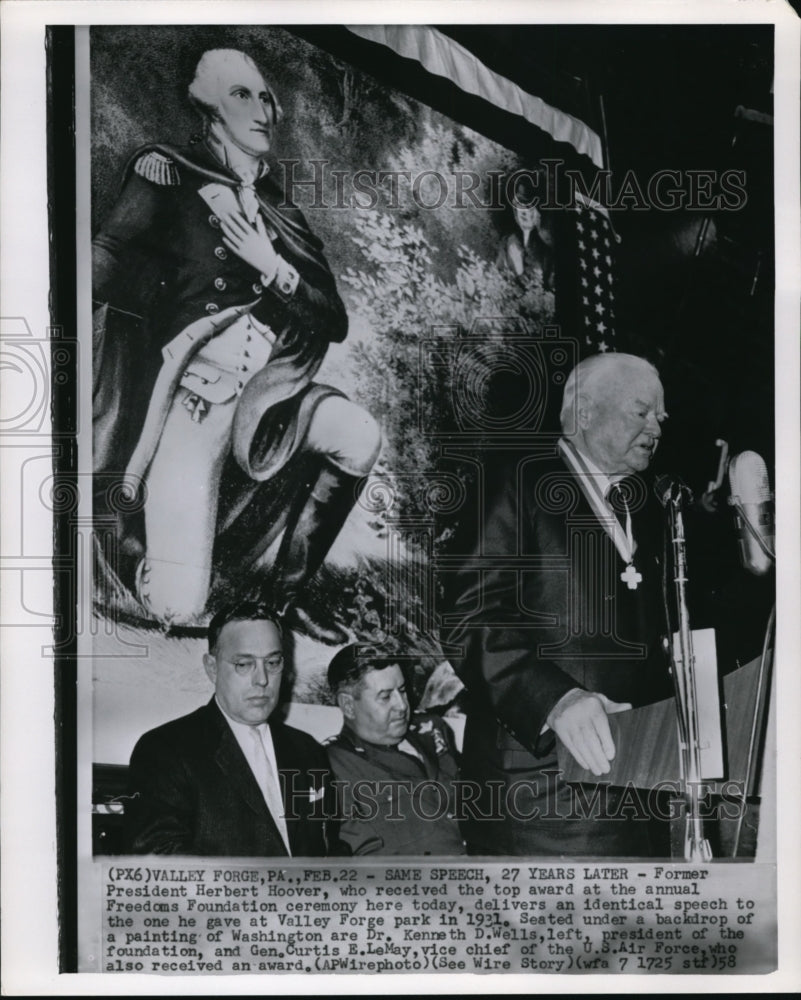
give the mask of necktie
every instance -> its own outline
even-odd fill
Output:
[[[627,491],[623,481],[618,481],[610,485],[607,492],[607,500],[613,512],[624,531],[629,532],[631,523],[629,509],[626,498]]]
[[[239,187],[239,196],[243,211],[246,217],[251,224],[256,224],[256,221],[259,216],[258,202],[253,183],[243,183]]]
[[[263,739],[263,731],[267,727],[253,726],[251,732],[255,745],[253,757],[255,766],[254,773],[268,808],[285,844],[288,854],[291,854],[286,823],[284,816],[284,807],[277,775],[266,749]]]

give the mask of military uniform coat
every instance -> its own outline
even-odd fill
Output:
[[[465,851],[456,816],[457,802],[456,782],[458,769],[456,752],[449,726],[437,716],[422,713],[413,717],[404,741],[416,750],[419,757],[395,747],[380,746],[363,740],[346,724],[340,733],[326,744],[334,778],[341,841],[350,847],[353,855],[460,855]]]
[[[93,243],[93,295],[97,305],[93,349],[94,466],[98,481],[96,511],[105,512],[110,488],[136,455],[134,475],[142,478],[159,439],[159,418],[166,415],[171,395],[191,357],[213,333],[215,321],[236,306],[273,330],[276,340],[268,363],[247,382],[237,404],[233,427],[233,476],[237,489],[277,477],[299,447],[316,404],[324,396],[339,391],[312,382],[330,343],[345,339],[348,319],[320,243],[297,208],[285,202],[283,193],[267,173],[254,184],[259,208],[276,250],[299,275],[294,291],[277,281],[264,288],[260,274],[223,245],[219,219],[199,192],[210,183],[236,189],[241,180],[202,143],[187,147],[151,146],[138,150],[129,161],[120,198]],[[158,377],[170,365],[171,378]],[[137,530],[132,520],[124,531]]]

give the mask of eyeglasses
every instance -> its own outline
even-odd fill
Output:
[[[238,657],[234,660],[228,661],[233,667],[237,674],[241,676],[246,676],[250,674],[255,670],[258,663],[264,663],[265,669],[268,674],[275,675],[282,671],[284,663],[284,659],[282,654],[273,654],[264,657],[248,656]]]

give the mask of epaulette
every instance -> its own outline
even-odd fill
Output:
[[[147,180],[155,184],[163,186],[176,186],[180,184],[180,176],[176,165],[172,159],[156,151],[151,150],[138,158],[134,164],[134,171]]]
[[[322,744],[323,747],[336,746],[362,754],[366,753],[364,748],[353,742],[348,733],[341,732],[325,739]]]

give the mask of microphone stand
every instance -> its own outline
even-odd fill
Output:
[[[712,857],[710,845],[703,835],[699,798],[701,773],[697,696],[696,691],[695,658],[686,599],[687,568],[686,547],[682,506],[687,487],[678,485],[672,488],[665,502],[668,512],[671,535],[674,551],[674,578],[678,623],[678,644],[674,643],[672,649],[672,674],[676,693],[681,769],[684,788],[685,818],[684,855],[686,861],[709,861]]]
[[[752,716],[745,778],[741,806],[736,822],[732,857],[738,857],[743,824],[747,808],[749,796],[759,797],[760,793],[762,758],[764,750],[765,732],[770,706],[770,698],[772,666],[772,656],[770,645],[775,633],[775,603],[770,614],[762,649],[758,674],[753,716]]]

